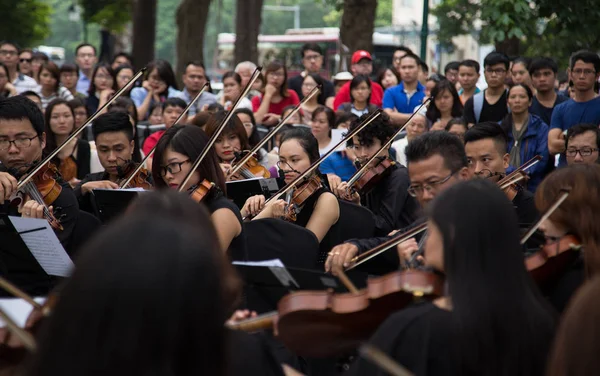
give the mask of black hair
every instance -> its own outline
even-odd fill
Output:
[[[82,107],[84,107],[86,110],[86,114],[87,112],[87,107],[85,102],[84,99],[77,97],[74,98],[68,101],[69,106],[74,110],[77,108]]]
[[[229,71],[224,74],[223,73],[222,80],[220,81],[224,82],[226,78],[233,78],[241,87],[242,79],[241,81],[241,76],[237,73],[233,71]]]
[[[97,139],[98,135],[107,132],[123,132],[129,141],[133,140],[134,137],[133,130],[128,114],[121,111],[114,111],[105,113],[97,117],[92,124],[92,131],[94,139]]]
[[[570,60],[570,67],[572,70],[576,62],[580,60],[584,62],[584,63],[588,63],[593,64],[596,74],[600,72],[600,58],[597,53],[589,51],[584,50],[580,50],[571,55]]]
[[[32,60],[41,60],[45,62],[49,62],[49,58],[47,54],[43,52],[39,51],[34,51],[32,54]]]
[[[426,115],[427,119],[433,123],[440,119],[442,115],[435,103],[435,100],[437,96],[442,94],[444,91],[448,91],[451,95],[453,99],[453,105],[451,111],[451,117],[459,117],[463,115],[463,106],[457,91],[456,90],[455,85],[446,79],[444,79],[436,83],[430,94],[432,100],[427,110]]]
[[[568,130],[565,139],[565,147],[568,147],[569,140],[574,137],[582,134],[589,131],[593,132],[596,136],[596,147],[600,149],[600,129],[597,125],[589,123],[583,123],[572,126]]]
[[[146,205],[134,207],[128,215],[122,217],[92,238],[77,261],[77,266],[62,290],[59,300],[43,331],[28,374],[32,376],[53,375],[73,376],[99,374],[118,376],[137,374],[225,375],[227,366],[227,333],[223,324],[227,318],[228,308],[224,299],[228,277],[225,273],[217,235],[208,211],[184,196],[169,192],[167,198],[176,197],[156,207],[153,202],[165,201],[165,192],[149,192],[143,199]],[[193,208],[197,214],[191,217],[191,210],[179,215],[173,214],[172,206]],[[196,293],[200,293],[203,299],[197,299]]]
[[[308,156],[311,164],[317,161],[320,157],[318,144],[317,140],[309,128],[303,127],[294,127],[287,130],[281,135],[280,146],[286,141],[294,139],[298,141],[301,146]]]
[[[223,129],[218,138],[222,138],[228,134],[233,134],[238,138],[242,151],[250,149],[248,138],[245,128],[241,120],[236,116],[232,116]],[[214,113],[209,119],[204,129],[209,138],[213,136],[219,126],[225,119],[228,114],[228,111],[221,110]]]
[[[383,89],[383,85],[382,82],[385,75],[388,70],[395,76],[399,84],[402,80],[400,74],[392,67],[385,67],[380,69],[376,77],[376,81]]]
[[[9,71],[6,65],[2,62],[0,62],[0,68],[3,68],[6,74],[8,80],[10,81],[10,76]]]
[[[49,102],[45,111],[44,116],[45,122],[46,144],[44,151],[47,153],[53,152],[59,146],[57,143],[55,134],[51,127],[50,123],[53,110],[56,106],[63,105],[67,107],[71,113],[72,117],[73,125],[71,132],[75,131],[75,116],[73,108],[69,104],[67,100],[61,98],[57,98]],[[60,165],[60,160],[59,162],[56,158],[55,161]]]
[[[4,46],[5,45],[10,45],[16,48],[17,52],[18,55],[20,50],[21,52],[21,49],[19,45],[16,42],[7,40],[3,40],[1,41],[0,42],[0,47]]]
[[[427,132],[418,136],[407,145],[405,151],[407,163],[407,168],[413,162],[419,162],[430,158],[435,155],[440,155],[444,161],[444,166],[449,170],[453,172],[457,172],[461,169],[468,166],[467,159],[462,141],[457,136],[445,131],[439,131]]]
[[[479,73],[480,71],[480,66],[479,62],[476,61],[471,59],[466,59],[468,60],[464,60],[459,63],[458,70],[460,67],[461,66],[470,67],[475,69],[476,73]]]
[[[529,72],[532,77],[536,71],[543,69],[551,69],[555,75],[558,71],[558,66],[556,62],[552,58],[546,57],[539,57],[533,59],[529,65]]]
[[[177,80],[176,82],[175,74],[170,63],[165,60],[159,59],[150,62],[147,66],[147,72],[145,76],[146,81],[156,68],[159,78],[165,82],[167,87],[165,90],[166,91],[158,94],[163,95],[167,95],[169,87],[174,89],[178,89]],[[187,64],[186,66],[186,67],[191,64]]]
[[[336,128],[342,123],[346,123],[344,122],[350,121],[352,122],[357,120],[359,118],[357,115],[350,112],[341,111],[337,111],[336,113],[335,128]]]
[[[111,62],[111,65],[115,62],[117,58],[121,57],[125,57],[129,62],[129,65],[133,65],[134,63],[133,57],[131,54],[124,52],[120,52],[116,54],[115,54]]]
[[[531,59],[526,57],[516,57],[512,62],[512,67],[513,67],[517,64],[522,64],[524,65],[526,70],[529,71],[529,67],[531,63]]]
[[[178,107],[184,110],[187,106],[186,102],[182,99],[177,97],[170,97],[172,98],[168,98],[163,102],[162,107],[162,111],[164,112],[167,107]]]
[[[114,70],[115,74],[115,79],[121,71],[125,69],[128,69],[135,73],[134,69],[131,65],[127,64],[124,64],[120,65]]]
[[[468,126],[464,118],[460,117],[455,117],[448,121],[448,122],[445,128],[446,131],[450,131],[451,127],[455,125],[459,125],[464,127],[465,131],[468,131]]]
[[[76,73],[79,78],[79,70],[77,66],[75,64],[66,62],[68,63],[65,63],[61,65],[59,72],[60,70],[60,74],[65,73]]]
[[[94,53],[94,55],[97,55],[97,52],[96,47],[91,44],[85,42],[78,45],[75,50],[75,54],[76,56],[78,52],[81,48],[86,47],[90,47],[93,49]]]
[[[261,138],[258,131],[256,127],[256,121],[253,113],[251,109],[247,108],[239,108],[235,110],[234,115],[240,114],[244,114],[248,116],[253,126],[253,130],[248,138],[248,143],[251,148],[258,144],[261,140]]]
[[[411,52],[410,52],[400,58],[400,61],[404,60],[406,58],[410,58],[414,59],[417,66],[420,66],[421,62],[421,59],[415,54]]]
[[[418,62],[418,64],[423,72],[429,73],[429,68],[428,66],[423,60],[419,59]]]
[[[155,187],[160,188],[166,188],[167,186],[162,177],[161,173],[164,156],[167,148],[169,148],[176,152],[187,156],[192,164],[196,161],[209,141],[207,134],[199,127],[176,124],[166,130],[157,143],[152,166],[152,175]],[[215,184],[226,195],[225,178],[219,164],[219,159],[214,148],[211,148],[205,158],[199,166],[197,170],[201,179],[206,179]]]
[[[116,91],[117,87],[117,82],[115,72],[109,64],[105,63],[100,63],[95,66],[92,75],[90,79],[90,83],[88,92],[88,96],[95,96],[96,94],[95,76],[97,75],[99,69],[104,68],[107,72],[112,78],[113,82],[112,89]]]
[[[510,61],[508,57],[504,54],[499,52],[493,51],[486,56],[484,60],[484,67],[490,67],[498,64],[502,64],[504,65],[506,70],[508,70],[510,65]]]
[[[326,117],[329,129],[329,134],[328,132],[329,137],[331,137],[332,131],[335,127],[335,113],[331,108],[321,105],[320,105],[313,111],[311,121],[315,121],[317,115],[321,113],[324,113]]]
[[[205,66],[203,62],[198,60],[192,60],[194,61],[189,61],[185,64],[185,68],[184,71],[191,65],[195,66],[200,67],[204,70],[206,71],[206,70]]]
[[[32,101],[22,94],[21,95],[10,97],[0,101],[0,120],[29,120],[38,136],[39,138],[45,132],[44,117],[39,107]]]
[[[372,91],[372,87],[371,82],[368,76],[366,75],[359,74],[355,76],[354,76],[350,83],[350,100],[352,104],[354,102],[354,98],[352,94],[352,90],[357,88],[362,82],[366,83],[369,88],[371,92],[367,98],[366,101],[367,105],[367,107],[370,102]]]
[[[388,141],[390,137],[392,137],[394,133],[394,129],[387,114],[381,113],[379,117],[373,120],[370,124],[357,134],[357,137],[360,144],[368,147],[373,145],[375,139],[378,139],[382,144]],[[365,114],[353,121],[347,130],[350,132],[354,130],[371,115]],[[347,147],[354,147],[354,142],[353,138],[347,139]]]
[[[443,261],[449,295],[452,302],[451,316],[454,330],[457,361],[457,374],[468,375],[480,374],[491,375],[529,375],[542,374],[545,367],[548,349],[552,340],[556,323],[556,319],[525,267],[520,242],[519,222],[512,203],[495,184],[485,179],[473,179],[455,184],[439,194],[429,207],[429,217],[441,234],[443,245]]]
[[[398,51],[402,51],[407,53],[408,54],[414,54],[413,51],[409,48],[405,46],[401,45],[402,46],[399,46],[394,49],[394,53]]]
[[[287,113],[287,112],[292,110],[297,106],[293,105],[287,105],[289,106],[285,106],[282,110],[282,115]],[[300,115],[299,111],[297,114],[300,116]]]
[[[30,96],[34,96],[41,100],[41,99],[40,95],[36,92],[31,90],[27,90],[19,94],[19,96],[26,97]]]
[[[302,83],[307,77],[311,77],[315,82],[319,87],[320,85],[321,89],[317,97],[317,103],[320,105],[325,105],[326,100],[324,86],[324,81],[322,77],[318,74],[314,73],[309,73],[303,78]]]
[[[557,76],[559,83],[560,84],[568,83],[569,79],[567,72],[563,71],[560,71]]]
[[[444,69],[444,74],[447,74],[448,71],[453,70],[458,70],[461,63],[457,61],[452,61],[447,64],[446,65]]]
[[[133,136],[134,144],[134,148],[132,158],[133,162],[141,162],[142,159],[140,141],[139,137],[136,137],[137,131],[137,125],[139,121],[137,110],[137,107],[131,98],[124,96],[119,96],[108,108],[108,112],[121,112],[126,114],[132,118],[134,123],[132,127]],[[129,111],[130,108],[134,110]]]
[[[503,156],[507,151],[508,138],[507,133],[503,128],[503,127],[494,122],[484,122],[476,124],[465,132],[464,139],[465,145],[470,142],[473,142],[485,139],[492,139],[500,155]]]
[[[534,95],[534,94],[530,87],[527,85],[521,83],[519,84],[512,84],[508,90],[507,96],[509,96],[513,88],[517,87],[521,87],[525,89],[527,95],[529,100],[531,101],[533,99]]]
[[[309,50],[317,52],[321,55],[323,55],[322,49],[318,44],[314,43],[307,43],[303,45],[301,49],[301,57],[304,58],[305,52]]]
[[[48,72],[55,80],[56,81],[54,85],[53,89],[55,93],[58,93],[60,86],[60,70],[58,66],[52,61],[47,61],[43,63],[42,63],[38,72],[37,76],[38,82],[39,80],[41,75],[44,70]]]

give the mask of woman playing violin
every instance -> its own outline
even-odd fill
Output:
[[[281,138],[278,167],[280,171],[280,176],[284,176],[285,184],[289,183],[309,168],[311,164],[319,159],[318,142],[307,128],[295,128],[285,132]],[[331,228],[339,220],[339,205],[335,196],[325,187],[321,185],[304,203],[302,207],[295,209],[299,212],[295,223],[313,232],[321,243]],[[282,199],[271,201],[265,206],[265,198],[262,194],[248,198],[242,210],[243,216],[255,216],[255,219],[268,218],[284,218],[288,215],[288,211],[293,203],[288,204]],[[308,179],[315,178],[314,172]],[[296,188],[300,189],[301,182]]]
[[[242,157],[242,152],[250,149],[246,130],[242,122],[238,116],[232,116],[222,132],[217,139],[214,146],[217,155],[222,169],[226,175],[229,180],[240,180],[255,177],[262,177],[268,171],[264,168],[256,170],[259,175],[243,173],[238,173],[232,176],[227,176],[227,173],[234,162]],[[227,114],[228,113],[221,111],[212,116],[205,128],[207,134],[210,138]]]
[[[225,178],[220,168],[216,152],[212,149],[193,174],[183,190],[192,193],[206,181],[213,186],[201,201],[209,208],[223,252],[229,251],[230,258],[235,259],[245,258],[246,245],[242,225],[242,218],[238,208],[224,196],[226,191]],[[156,189],[165,188],[178,189],[190,171],[195,162],[208,142],[209,138],[200,128],[192,126],[174,125],[165,132],[159,141],[153,159],[158,163],[153,163],[152,174]]]
[[[543,375],[548,351],[554,332],[555,318],[525,269],[519,243],[519,229],[515,212],[503,192],[488,181],[477,179],[453,185],[438,195],[429,208],[428,234],[424,256],[426,265],[446,273],[447,295],[431,302],[416,304],[392,315],[382,324],[371,339],[372,343],[390,355],[416,375]],[[382,375],[378,368],[361,359],[350,370],[355,375]]]
[[[564,249],[560,249],[561,240],[569,236],[577,238],[585,251],[573,262],[563,268],[563,272],[556,276],[548,286],[542,286],[544,292],[548,297],[551,303],[560,311],[564,309],[573,293],[583,282],[585,277],[590,278],[600,273],[600,223],[597,219],[597,215],[600,211],[600,199],[596,188],[590,187],[600,187],[600,165],[575,165],[555,170],[544,179],[536,191],[535,202],[540,212],[545,212],[558,198],[564,190],[569,190],[569,196],[547,220],[542,223],[539,229],[544,233],[549,251],[558,253],[569,250],[568,246]]]

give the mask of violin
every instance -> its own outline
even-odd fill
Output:
[[[127,160],[124,168],[117,165],[117,173],[120,178],[117,183],[121,189],[134,188],[141,188],[147,190],[151,189],[153,186],[151,182],[151,174],[146,168],[142,167],[138,169],[138,165],[132,160]],[[135,175],[128,184],[125,184],[132,173],[135,173]]]
[[[59,196],[62,191],[62,187],[58,181],[60,175],[56,166],[53,163],[49,162],[43,167],[11,197],[10,202],[12,206],[18,206],[29,199],[31,199],[43,206],[44,217],[49,223],[52,228],[56,230],[64,230],[59,220],[53,214],[49,208]],[[14,176],[19,177],[19,173],[10,173]]]
[[[564,273],[569,266],[580,256],[582,247],[581,242],[575,235],[565,235],[559,241],[542,246],[538,252],[526,257],[525,262],[526,267],[538,285],[543,286],[552,281]]]
[[[287,197],[288,205],[286,209],[286,214],[284,219],[291,222],[295,222],[297,218],[296,217],[307,200],[316,192],[323,187],[323,182],[318,174],[314,174],[313,176],[305,181],[300,185],[289,191],[290,195]]]
[[[331,290],[321,291],[303,291],[293,292],[285,296],[279,301],[277,312],[272,312],[231,325],[230,328],[251,331],[269,328],[276,326],[277,336],[287,347],[298,355],[318,358],[344,355],[352,351],[371,336],[385,319],[394,312],[404,308],[417,299],[433,299],[443,295],[443,280],[439,274],[425,271],[397,271],[384,276],[370,279],[366,288],[350,293],[335,293]]]
[[[513,175],[509,176],[497,172],[491,173],[485,178],[497,184],[500,188],[507,196],[510,201],[513,201],[517,194],[525,188],[517,182],[528,179],[527,174],[523,171],[516,171]]]
[[[350,184],[354,190],[361,194],[367,193],[380,183],[383,179],[391,173],[393,165],[395,167],[396,162],[387,157],[378,157],[380,158],[379,162],[372,167],[370,167],[363,173],[355,179],[351,177]]]
[[[255,156],[251,156],[243,166],[238,169],[238,171],[244,179],[249,179],[259,177],[268,178],[270,177],[270,173],[265,167],[260,164]],[[231,165],[235,165],[235,161],[239,161],[247,155],[250,151],[246,151],[240,152],[234,151],[235,158]]]
[[[198,203],[202,201],[215,187],[214,183],[208,181],[205,179],[199,183],[200,184],[195,185],[188,190],[191,199]]]

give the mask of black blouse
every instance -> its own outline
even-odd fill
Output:
[[[215,190],[212,194],[203,201],[211,214],[220,209],[227,209],[233,212],[239,222],[242,229],[241,233],[232,240],[229,249],[228,253],[231,260],[247,260],[248,258],[246,244],[246,240],[242,218],[239,208],[231,201],[224,196],[220,190]]]

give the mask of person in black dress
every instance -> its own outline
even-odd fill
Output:
[[[209,210],[223,251],[228,253],[232,259],[247,259],[245,239],[242,224],[242,217],[239,210],[235,204],[226,198],[225,177],[220,167],[217,155],[213,147],[196,170],[183,190],[191,193],[195,189],[205,180],[214,186],[202,200]],[[157,189],[165,188],[178,189],[207,144],[209,139],[205,132],[194,126],[175,125],[166,131],[157,143],[152,170],[153,181]]]
[[[440,193],[429,208],[428,235],[425,245],[424,261],[427,266],[446,274],[446,295],[431,302],[419,303],[393,314],[380,326],[370,341],[416,375],[543,375],[548,351],[555,329],[554,313],[535,286],[524,265],[520,248],[517,216],[505,194],[492,183],[481,178],[457,184]],[[383,371],[368,361],[359,358],[349,371],[353,375],[384,375]]]
[[[419,206],[415,198],[411,197],[408,192],[410,181],[406,167],[395,163],[377,185],[370,192],[364,192],[362,196],[355,192],[349,192],[347,182],[342,182],[335,190],[336,196],[366,207],[373,213],[376,228],[374,236],[384,236],[396,229],[404,228],[414,222],[417,217]],[[387,142],[394,132],[387,115],[383,114],[379,118],[374,120],[371,124],[357,135],[347,142],[348,146],[354,149],[359,162],[365,163],[370,158]],[[373,163],[374,165],[389,157],[389,147],[381,151]],[[359,119],[350,124],[349,132],[355,129],[368,117],[364,115]]]
[[[63,287],[57,304],[47,322],[36,353],[30,364],[28,376],[59,375],[120,375],[145,374],[168,375],[283,375],[282,367],[275,359],[267,346],[249,334],[229,331],[224,325],[239,297],[240,282],[223,253],[210,216],[202,204],[196,204],[184,194],[165,191],[149,193],[132,204],[130,211],[92,240],[81,257],[73,275]]]
[[[569,196],[550,217],[541,224],[540,229],[544,234],[547,246],[551,252],[555,252],[553,246],[559,242],[564,236],[572,235],[580,241],[584,252],[579,252],[579,257],[570,263],[565,265],[553,279],[541,287],[544,293],[559,312],[564,310],[574,292],[586,279],[598,275],[600,271],[600,222],[596,219],[600,210],[600,198],[596,187],[600,186],[600,165],[572,165],[554,171],[543,180],[536,192],[535,200],[538,210],[542,213],[546,212],[566,190],[570,192]]]

